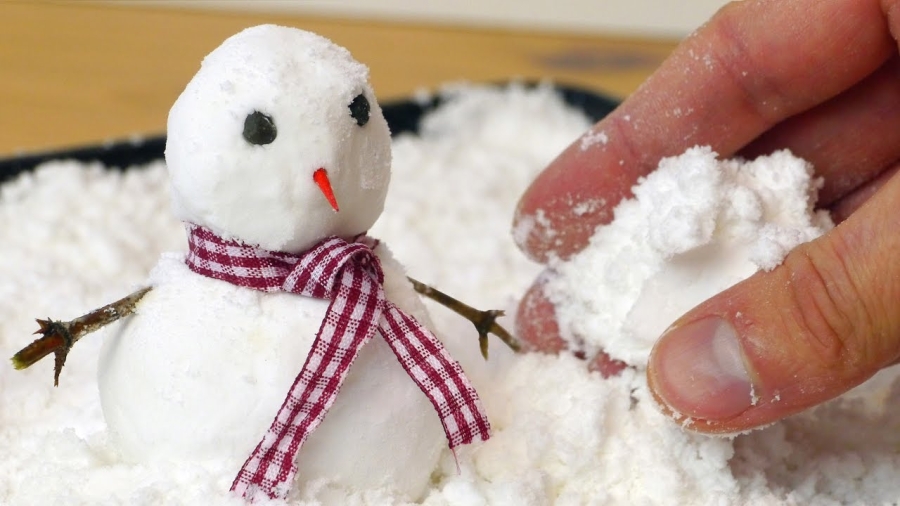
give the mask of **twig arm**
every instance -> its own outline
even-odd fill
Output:
[[[34,333],[42,335],[14,355],[11,359],[14,368],[18,370],[25,369],[52,353],[55,355],[54,378],[54,386],[58,386],[59,375],[65,363],[68,353],[72,346],[84,336],[133,313],[138,302],[150,291],[152,287],[145,287],[121,299],[67,322],[60,321],[36,319],[40,328]]]
[[[511,349],[516,352],[521,351],[521,346],[517,339],[496,322],[497,318],[504,315],[503,310],[478,310],[442,292],[411,277],[407,277],[412,284],[416,292],[433,300],[462,316],[473,323],[478,333],[481,352],[484,358],[488,359],[488,333],[493,334],[499,338]]]

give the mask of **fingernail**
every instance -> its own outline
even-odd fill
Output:
[[[751,383],[743,361],[740,345],[733,327],[726,321],[717,317],[709,317],[673,329],[664,334],[654,348],[649,365],[657,395],[672,409],[683,415],[704,420],[720,420],[730,418],[746,410],[753,404]]]

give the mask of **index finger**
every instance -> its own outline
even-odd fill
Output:
[[[564,258],[584,247],[596,227],[611,220],[613,208],[628,195],[638,178],[653,170],[661,158],[676,155],[695,145],[709,145],[722,156],[729,156],[780,121],[829,100],[875,71],[897,48],[891,33],[900,32],[900,2],[869,0],[761,0],[730,3],[680,45],[661,66],[633,95],[561,154],[531,185],[518,204],[514,224],[516,242],[529,256],[543,262],[553,255]]]

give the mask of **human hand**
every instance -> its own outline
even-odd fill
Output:
[[[681,45],[633,95],[592,130],[608,137],[584,150],[577,141],[552,162],[523,195],[516,213],[516,230],[527,220],[533,226],[517,239],[527,255],[544,262],[554,254],[564,259],[583,248],[596,227],[611,220],[613,209],[640,177],[653,170],[662,157],[677,155],[694,145],[709,145],[724,158],[736,155],[750,158],[784,148],[811,162],[826,184],[819,193],[819,204],[830,209],[837,226],[823,237],[794,249],[775,270],[758,273],[689,311],[660,338],[651,354],[647,371],[649,387],[668,413],[697,420],[692,429],[729,434],[766,424],[838,396],[900,358],[900,176],[895,177],[900,159],[900,0],[754,0],[730,3]],[[517,318],[518,336],[542,351],[556,351],[562,347],[551,305],[542,294],[540,277],[521,301]],[[608,375],[621,367],[602,355],[594,359],[595,367]],[[740,353],[741,361],[730,363],[712,348]]]

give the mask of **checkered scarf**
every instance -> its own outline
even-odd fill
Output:
[[[377,242],[363,235],[351,243],[336,237],[328,237],[300,255],[269,251],[220,238],[207,229],[187,223],[189,248],[186,263],[193,272],[241,286],[269,292],[282,290],[305,296],[332,300],[304,364],[271,425],[234,480],[231,490],[250,500],[263,494],[271,498],[285,498],[297,470],[296,455],[303,443],[322,421],[335,399],[353,361],[363,346],[379,331],[411,378],[429,399],[438,413],[451,449],[478,439],[488,440],[490,427],[477,394],[458,364],[436,338],[416,320],[385,298],[381,265],[374,252]]]

